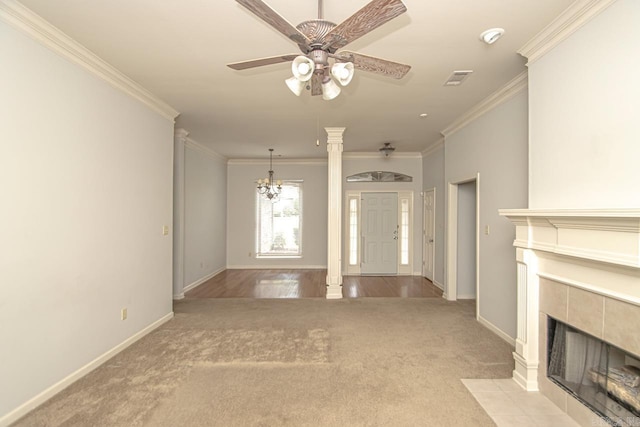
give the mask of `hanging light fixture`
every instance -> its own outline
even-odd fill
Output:
[[[282,181],[280,180],[274,181],[274,173],[272,165],[272,158],[274,149],[269,148],[270,156],[270,167],[268,173],[268,177],[264,179],[258,179],[257,183],[257,187],[258,193],[267,199],[273,202],[277,201],[282,189]]]
[[[388,155],[395,151],[395,147],[392,146],[390,142],[385,142],[383,148],[382,146],[379,150],[380,152],[385,154],[386,157],[390,156]]]

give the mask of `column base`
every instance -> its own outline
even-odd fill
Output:
[[[342,286],[340,285],[327,285],[326,299],[341,299],[343,298],[342,291]]]
[[[533,363],[529,362],[518,354],[514,352],[513,355],[515,362],[515,368],[513,372],[513,378],[517,384],[518,384],[524,389],[528,391],[539,391],[538,384],[538,368],[539,364],[537,362]]]

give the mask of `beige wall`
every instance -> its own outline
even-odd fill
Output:
[[[637,116],[640,109],[640,82],[633,74],[640,66],[640,57],[637,53],[640,40],[640,3],[636,0],[618,0],[564,41],[529,66],[530,108],[530,208],[640,208],[640,166],[640,121]]]
[[[229,268],[259,268],[284,267],[307,268],[326,268],[327,264],[327,163],[322,161],[303,161],[298,163],[280,162],[274,159],[273,166],[276,179],[287,180],[303,180],[303,216],[302,233],[303,257],[295,259],[259,259],[255,257],[256,245],[256,180],[266,176],[269,168],[268,162],[235,161],[231,160],[228,165],[227,230],[227,264]]]
[[[172,312],[172,235],[163,236],[163,227],[172,225],[172,172],[173,122],[83,69],[64,59],[0,20],[0,49],[2,53],[0,111],[2,129],[0,165],[1,222],[3,231],[0,241],[0,343],[0,420],[18,407]],[[128,308],[128,320],[120,320],[121,308]]]

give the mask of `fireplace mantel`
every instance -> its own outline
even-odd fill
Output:
[[[567,210],[543,209],[506,209],[498,211],[516,225],[516,236],[515,240],[517,269],[517,327],[514,380],[527,390],[538,390],[539,334],[539,279],[543,278],[635,305],[640,305],[640,209]]]
[[[511,220],[516,226],[516,237],[513,246],[596,261],[632,267],[640,268],[640,209],[604,210],[541,210],[515,209],[513,210],[499,210],[500,214]]]

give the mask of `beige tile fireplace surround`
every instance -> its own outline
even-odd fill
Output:
[[[516,238],[514,242],[516,249],[518,300],[517,334],[513,379],[526,390],[539,391],[583,426],[608,425],[579,401],[546,377],[547,320],[549,316],[622,349],[636,357],[640,357],[640,209],[609,210],[501,210],[500,213],[516,224]],[[640,419],[632,419],[629,425],[640,425]]]

